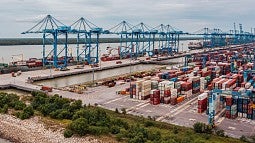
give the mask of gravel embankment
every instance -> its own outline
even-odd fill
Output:
[[[63,133],[64,129],[62,128],[59,129],[55,131],[46,128],[43,123],[40,123],[40,117],[34,117],[30,119],[25,120],[21,120],[15,117],[10,115],[0,114],[0,136],[9,140],[13,142],[24,143],[100,143],[104,142],[92,137],[80,137],[64,138]]]

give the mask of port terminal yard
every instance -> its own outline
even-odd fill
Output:
[[[115,93],[120,89],[124,89],[129,87],[131,83],[125,82],[117,82],[115,86],[110,88],[103,86],[89,87],[81,94],[70,92],[55,88],[53,88],[52,92],[48,92],[49,95],[60,94],[62,97],[79,100],[82,100],[83,104],[89,104],[93,105],[96,104],[101,107],[112,110],[118,109],[125,108],[128,114],[147,117],[150,116],[154,118],[158,121],[165,122],[182,126],[192,127],[195,122],[202,122],[207,123],[208,116],[204,113],[197,113],[197,95],[193,95],[182,102],[180,104],[174,105],[161,104],[157,105],[151,105],[148,100],[139,100],[131,98],[128,96],[121,95]],[[187,55],[192,55],[198,53],[203,53],[210,50],[196,50],[185,53],[179,54],[179,55],[162,57],[152,58],[150,60],[146,60],[145,57],[141,57],[136,60],[125,59],[121,60],[121,64],[116,64],[116,61],[110,61],[104,62],[98,67],[91,68],[90,66],[86,65],[82,68],[78,69],[76,67],[78,66],[69,66],[67,71],[57,71],[50,69],[31,71],[21,73],[19,76],[13,77],[9,74],[4,74],[0,75],[0,88],[4,89],[7,88],[16,88],[21,90],[30,91],[41,91],[42,86],[34,84],[32,83],[36,81],[50,79],[54,80],[54,78],[69,76],[91,72],[95,71],[100,71],[108,69],[111,69],[123,66],[130,66],[130,64],[134,65],[159,62],[161,61],[183,57]],[[224,130],[227,135],[238,138],[243,135],[248,136],[255,134],[255,121],[242,118],[238,118],[234,120],[224,118],[220,113],[216,115],[215,120],[217,127]],[[209,51],[217,51],[224,50],[229,47],[215,48]]]

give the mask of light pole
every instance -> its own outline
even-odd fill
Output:
[[[101,68],[101,47],[99,50],[99,54],[100,62],[99,60],[100,64],[100,70]]]
[[[182,46],[182,55],[183,53],[183,43],[181,44]],[[182,65],[183,63],[183,56],[182,58]]]
[[[130,49],[130,82],[129,80],[130,84],[130,90],[131,88],[131,66],[132,54],[132,46]],[[131,93],[131,90],[130,91]]]
[[[93,82],[93,87],[94,85],[94,61],[92,61],[92,66],[93,76],[93,80],[92,78]]]

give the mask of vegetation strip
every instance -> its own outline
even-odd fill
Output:
[[[72,100],[64,98],[58,95],[48,96],[44,93],[36,92],[32,92],[32,96],[22,98],[14,94],[0,93],[0,109],[1,113],[8,113],[16,116],[22,119],[26,119],[36,115],[39,116],[49,117],[53,120],[61,121],[65,121],[64,127],[65,125],[64,137],[70,137],[75,134],[81,136],[88,135],[105,136],[110,136],[121,142],[139,143],[152,142],[158,143],[162,142],[166,143],[191,142],[214,142],[220,143],[226,142],[237,143],[242,141],[224,136],[224,131],[214,131],[206,125],[202,123],[196,123],[194,126],[194,130],[185,127],[181,127],[165,123],[153,121],[153,119],[149,117],[146,119],[142,117],[127,115],[125,109],[111,111],[94,106],[88,105],[82,105],[81,100]]]

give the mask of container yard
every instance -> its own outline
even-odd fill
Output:
[[[253,50],[254,44],[233,47],[229,49],[220,49],[212,51],[203,51],[191,53],[189,60],[186,64],[167,67],[167,65],[153,72],[146,72],[136,73],[131,76],[129,74],[106,80],[104,79],[95,81],[96,85],[92,87],[84,85],[69,85],[70,91],[65,88],[57,88],[44,85],[36,85],[32,83],[28,83],[29,79],[37,78],[37,80],[45,79],[54,80],[54,77],[71,76],[76,73],[85,73],[91,71],[93,67],[87,65],[79,69],[75,66],[71,66],[68,71],[58,71],[52,70],[51,77],[49,77],[49,69],[34,71],[5,74],[0,75],[0,88],[15,88],[28,91],[41,91],[46,92],[50,95],[59,94],[67,98],[82,100],[84,104],[94,104],[112,110],[126,108],[127,113],[147,117],[154,117],[157,121],[161,121],[178,125],[191,127],[195,122],[200,121],[225,130],[228,135],[235,137],[239,137],[244,134],[247,135],[254,134],[255,116],[255,90],[253,89],[255,82],[252,74],[253,65],[252,61],[253,55],[246,55]],[[123,59],[121,64],[117,64],[113,61],[104,62],[101,67],[109,68],[116,66],[128,65],[130,61],[127,59]]]
[[[239,138],[243,135],[248,136],[255,134],[255,59],[254,54],[255,46],[254,41],[255,37],[253,33],[244,32],[240,23],[240,33],[220,33],[218,29],[203,29],[198,33],[186,33],[170,26],[162,24],[152,29],[143,29],[147,26],[143,23],[134,26],[124,21],[107,30],[97,27],[86,19],[82,17],[70,26],[63,25],[51,15],[47,15],[44,19],[23,34],[32,34],[44,33],[43,40],[42,58],[31,58],[27,60],[22,60],[6,64],[0,64],[0,89],[13,88],[26,91],[38,91],[53,95],[57,94],[70,99],[81,100],[82,104],[93,105],[115,111],[125,109],[126,113],[186,127],[191,127],[197,122],[207,123],[210,127],[224,130],[227,136]],[[203,45],[190,47],[193,50],[183,50],[183,45],[180,41],[180,35],[199,36],[203,39]],[[119,36],[120,42],[113,46],[99,47],[99,40],[102,35],[113,36]],[[68,52],[68,35],[77,36],[76,55],[71,57]],[[53,43],[49,45],[44,42],[48,39],[53,39]],[[77,25],[87,25],[82,30]],[[66,39],[59,45],[59,39]],[[80,38],[80,34],[85,34],[84,38]],[[52,27],[47,27],[49,21]],[[101,54],[101,49],[107,52]],[[130,29],[126,29],[127,24]],[[182,50],[179,49],[182,44]]]

